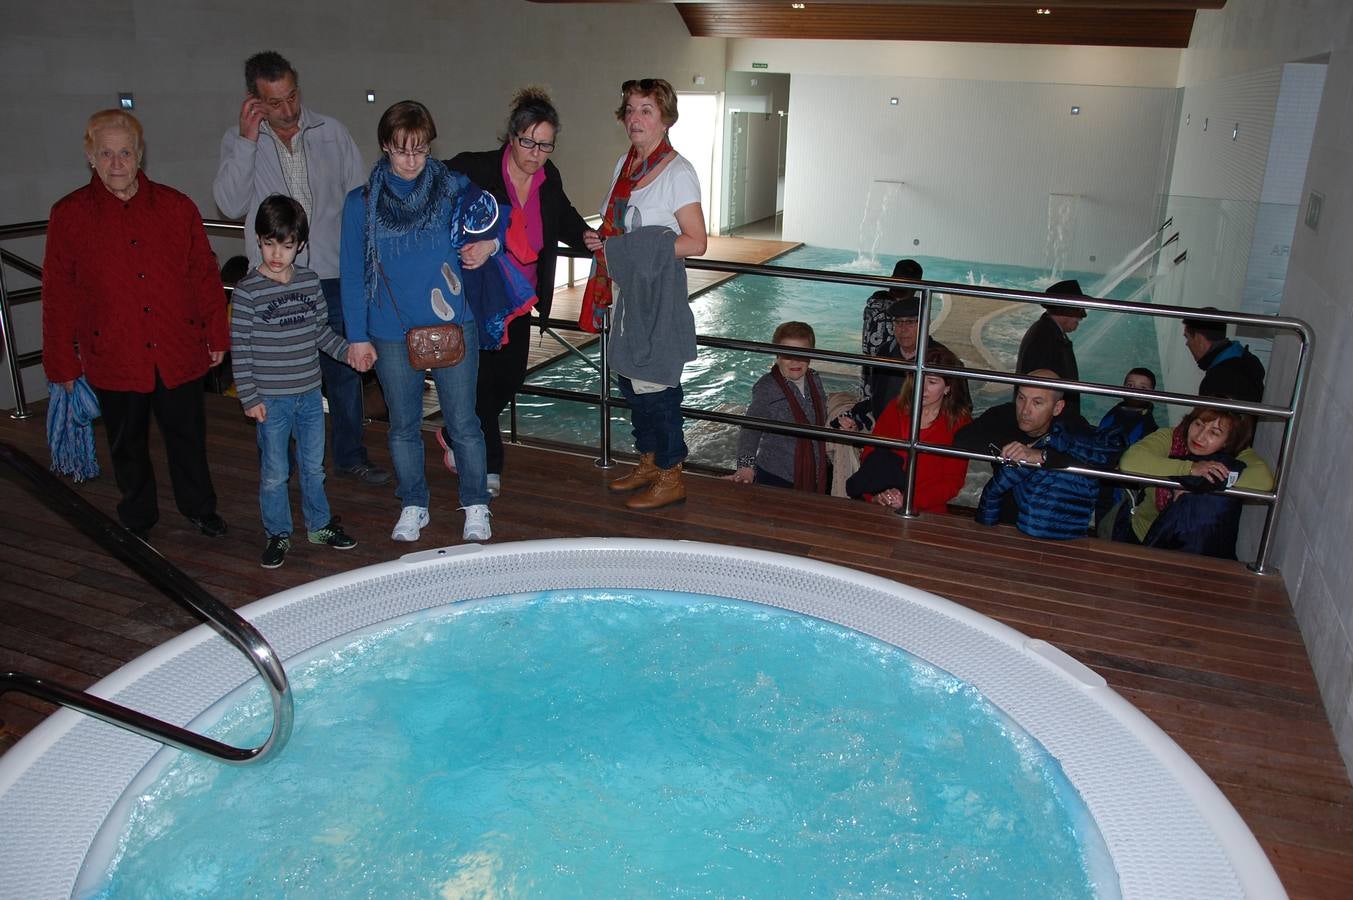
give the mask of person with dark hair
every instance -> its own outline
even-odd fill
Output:
[[[1261,361],[1245,346],[1226,337],[1227,330],[1225,322],[1201,319],[1184,319],[1183,332],[1187,348],[1204,374],[1198,389],[1199,395],[1255,402],[1262,402],[1264,390],[1265,369]]]
[[[515,93],[499,148],[480,152],[462,152],[446,162],[448,167],[469,177],[473,182],[492,193],[508,216],[507,257],[535,289],[536,309],[541,323],[549,317],[555,285],[555,267],[560,240],[576,250],[586,250],[584,238],[590,230],[565,193],[559,171],[549,158],[556,148],[560,127],[559,116],[548,95],[538,87],[527,87]],[[500,349],[480,349],[476,410],[485,438],[489,493],[498,496],[505,459],[499,418],[525,379],[530,339],[530,315],[520,315],[510,320]],[[446,428],[438,434],[447,467],[455,472],[455,462]]]
[[[1234,560],[1242,504],[1240,498],[1219,493],[1223,488],[1233,487],[1262,491],[1271,490],[1275,479],[1269,465],[1249,446],[1253,435],[1253,417],[1208,407],[1196,407],[1172,430],[1158,430],[1129,447],[1121,457],[1120,471],[1179,481],[1179,489],[1148,487],[1145,500],[1137,504],[1128,517],[1125,509],[1113,534],[1116,540]]]
[[[727,478],[738,483],[756,483],[797,489],[815,493],[828,493],[830,489],[826,448],[822,440],[765,432],[750,425],[740,428],[737,452],[737,470]],[[771,371],[760,377],[754,386],[746,415],[782,422],[826,426],[826,394],[819,375],[811,366],[808,358],[788,352],[775,356]],[[812,349],[815,345],[815,332],[806,322],[788,321],[777,326],[772,336],[772,343],[791,349]]]
[[[310,224],[311,238],[300,255],[300,262],[318,274],[330,325],[340,334],[345,332],[341,294],[339,248],[341,217],[345,195],[365,181],[366,171],[360,153],[348,130],[339,122],[302,106],[298,74],[287,59],[272,50],[249,57],[245,64],[246,95],[241,106],[238,125],[230,128],[222,138],[218,171],[213,186],[214,201],[225,217],[245,219],[245,234],[253,233],[256,213],[264,199],[272,195],[290,196],[300,202]],[[372,486],[389,482],[390,472],[371,462],[363,441],[364,419],[362,376],[343,362],[321,354],[320,365],[329,408],[332,461],[336,473]],[[262,263],[258,247],[246,240],[246,253],[253,268]]]
[[[205,535],[215,537],[226,534],[207,464],[202,376],[222,361],[230,343],[221,283],[199,209],[183,193],[148,179],[140,167],[144,149],[142,126],[132,114],[116,108],[91,115],[84,133],[84,151],[92,173],[88,184],[57,201],[51,210],[42,276],[43,365],[49,381],[71,392],[82,375],[96,393],[106,428],[119,493],[118,518],[126,528],[144,538],[159,519],[155,476],[149,452],[149,426],[153,415],[164,438],[175,502],[180,512]]]
[[[1073,344],[1068,335],[1076,330],[1087,314],[1085,307],[1044,304],[1044,314],[1029,327],[1019,345],[1015,374],[1026,374],[1037,369],[1052,370],[1060,379],[1077,382],[1080,378]],[[1084,296],[1077,279],[1069,279],[1055,283],[1045,290],[1046,295],[1063,297],[1079,297]],[[1075,415],[1080,413],[1079,392],[1068,391],[1064,393],[1067,410]]]
[[[378,122],[377,137],[383,152],[365,186],[352,190],[345,201],[341,245],[344,316],[354,364],[373,361],[390,414],[388,439],[402,510],[391,536],[394,541],[417,542],[430,517],[422,427],[425,377],[430,374],[457,459],[460,507],[465,511],[464,541],[488,541],[491,533],[483,432],[474,411],[482,323],[464,288],[468,272],[482,268],[501,250],[505,223],[493,196],[429,155],[438,131],[425,105],[408,99],[388,107]],[[412,328],[461,325],[464,357],[455,364],[421,370],[412,364],[406,341]]]
[[[264,569],[281,566],[290,547],[292,518],[287,486],[290,474],[290,442],[295,438],[302,504],[309,542],[344,551],[357,545],[331,514],[324,488],[324,417],[320,386],[319,352],[347,361],[349,343],[330,327],[318,275],[294,262],[310,235],[305,213],[298,201],[282,194],[265,198],[253,218],[256,240],[263,262],[237,283],[232,301],[231,332],[234,376],[239,400],[246,416],[255,420],[260,462],[259,502],[267,542],[260,561]]]
[[[903,383],[911,375],[907,372],[880,367],[864,367],[861,373],[867,376],[869,387],[860,401],[853,406],[849,413],[838,417],[833,426],[846,430],[866,430],[872,428],[885,408],[898,397]],[[915,290],[904,289],[896,292],[884,310],[891,322],[890,336],[879,352],[872,354],[880,358],[914,362],[919,354],[919,323],[921,299]],[[932,338],[927,341],[927,347],[950,351],[943,343]]]
[[[919,439],[925,443],[952,446],[956,432],[971,422],[972,403],[966,378],[926,374],[922,384]],[[849,494],[896,509],[903,508],[908,451],[864,447],[861,451],[861,466],[846,485]],[[966,479],[969,460],[921,452],[916,467],[914,507],[917,511],[945,513],[949,502],[960,492]],[[883,409],[873,430],[875,436],[909,440],[911,433],[914,374],[907,373],[897,397]],[[925,358],[926,365],[961,369],[962,363],[949,349],[931,344]]]
[[[915,291],[903,288],[889,288],[876,291],[867,299],[863,313],[861,352],[869,356],[890,356],[888,349],[894,342],[894,317],[889,313],[894,303],[903,298],[915,296]],[[920,264],[912,259],[903,259],[896,262],[892,270],[892,277],[918,281],[923,278],[923,270]],[[874,368],[865,366],[861,371],[861,386],[863,399],[871,399],[873,386]]]
[[[1153,404],[1149,401],[1128,398],[1121,401],[1102,417],[1097,430],[1101,434],[1116,433],[1121,439],[1121,446],[1126,448],[1159,428],[1153,414]],[[1111,518],[1110,513],[1114,506],[1126,498],[1126,487],[1119,483],[1106,480],[1101,482],[1099,498],[1096,505],[1096,520],[1102,528],[1107,528]],[[1153,391],[1156,387],[1156,376],[1150,369],[1143,367],[1133,367],[1124,378],[1123,386],[1134,390]],[[1116,467],[1119,460],[1114,459],[1109,463]],[[1101,530],[1102,537],[1109,536]]]
[[[683,260],[704,253],[708,242],[698,177],[694,166],[671,146],[667,133],[678,117],[676,92],[664,78],[627,79],[621,86],[621,104],[615,112],[632,145],[616,163],[599,233],[585,235],[586,246],[597,256],[584,293],[579,327],[596,332],[614,298],[608,353],[622,393],[630,405],[632,428],[640,465],[607,486],[612,492],[632,494],[625,502],[629,509],[653,510],[686,500],[682,469],[688,451],[683,432],[681,374],[685,363],[696,358],[696,337]]]

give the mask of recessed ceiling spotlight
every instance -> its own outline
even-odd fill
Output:
[[[1051,14],[1051,8],[1043,8],[1041,7],[1036,9],[1036,14],[1045,16]]]
[[[801,10],[805,8],[806,4],[801,2],[794,2],[790,4],[792,9]]]

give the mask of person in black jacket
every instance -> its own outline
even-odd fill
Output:
[[[1068,335],[1077,329],[1087,313],[1084,307],[1072,306],[1045,305],[1045,313],[1026,331],[1018,350],[1016,374],[1026,374],[1039,369],[1052,370],[1063,380],[1076,381],[1080,379],[1074,347]],[[1049,296],[1079,297],[1084,295],[1077,280],[1069,279],[1054,284],[1044,291]],[[1070,413],[1080,414],[1079,393],[1069,390],[1065,395],[1066,408]]]
[[[1183,326],[1185,343],[1198,366],[1204,373],[1198,391],[1200,395],[1261,403],[1264,391],[1265,369],[1262,363],[1248,348],[1226,337],[1226,323],[1199,319],[1184,319]]]
[[[544,90],[530,86],[514,95],[499,149],[480,152],[462,152],[446,162],[448,168],[462,173],[496,197],[502,209],[510,211],[506,248],[513,262],[536,288],[536,310],[542,321],[549,316],[554,290],[558,242],[585,252],[584,235],[591,231],[566,196],[559,171],[547,157],[553,152],[560,127],[558,114]],[[502,349],[480,351],[476,409],[485,437],[489,490],[495,497],[500,491],[504,456],[499,417],[525,380],[530,336],[530,318],[525,314],[510,321]],[[455,463],[443,430],[439,434],[447,467],[455,471]]]

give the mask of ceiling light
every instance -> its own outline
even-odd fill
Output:
[[[805,9],[805,3],[799,2],[794,2],[790,4],[792,9],[800,10]]]
[[[1036,14],[1045,16],[1051,14],[1051,8],[1040,8],[1042,7],[1036,9]]]

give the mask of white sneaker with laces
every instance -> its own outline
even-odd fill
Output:
[[[489,473],[487,476],[487,488],[490,495],[495,498],[499,496],[501,492],[501,475],[496,473]]]
[[[466,516],[463,532],[463,541],[469,541],[480,542],[489,540],[491,536],[490,515],[489,506],[481,504],[463,507]]]
[[[426,507],[407,506],[402,509],[401,515],[392,532],[391,539],[395,541],[406,542],[414,542],[419,539],[422,527],[426,526],[429,522],[429,513]]]

